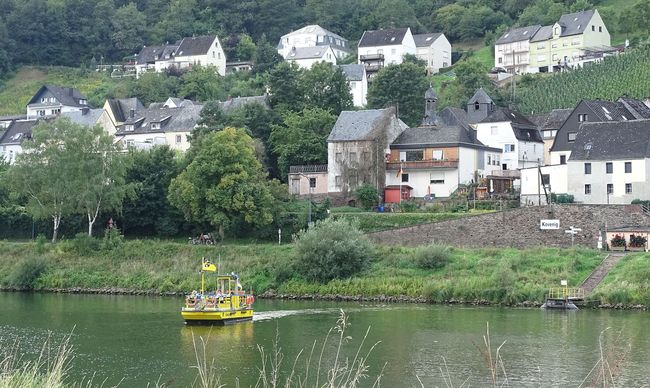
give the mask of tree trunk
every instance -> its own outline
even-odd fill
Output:
[[[56,243],[58,235],[59,228],[60,226],[61,217],[60,215],[57,215],[53,216],[53,230],[52,243]]]
[[[88,236],[92,237],[93,226],[95,219],[91,218],[91,216],[92,215],[88,214]]]

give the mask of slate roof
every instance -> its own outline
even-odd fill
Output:
[[[538,142],[543,143],[542,137],[537,125],[530,121],[523,115],[516,111],[506,108],[499,108],[492,113],[480,122],[481,123],[509,122],[512,128],[516,139],[521,141]]]
[[[430,33],[428,34],[417,34],[413,35],[414,41],[415,41],[416,47],[427,47],[434,43],[439,37],[443,35],[442,33]]]
[[[359,42],[358,47],[371,47],[378,46],[397,45],[401,44],[409,28],[400,28],[398,29],[376,30],[364,31],[364,32]]]
[[[89,106],[78,103],[81,100],[88,100],[78,89],[48,84],[42,86],[30,100],[27,105],[36,104],[40,103],[39,97],[47,90],[58,100],[56,101],[65,106],[82,107]]]
[[[182,56],[187,56],[206,55],[212,44],[215,40],[217,38],[216,35],[209,35],[205,36],[191,37],[186,37],[182,39],[178,47],[175,52],[175,57]]]
[[[348,81],[363,81],[363,76],[365,69],[364,65],[360,64],[349,64],[347,65],[343,65],[339,66],[345,75]]]
[[[558,130],[570,115],[573,109],[555,109],[548,113],[532,115],[527,118],[533,123],[538,126],[539,130]]]
[[[137,111],[134,118],[129,118],[124,124],[119,126],[116,135],[142,134],[153,133],[186,132],[191,131],[196,125],[203,107],[202,105],[190,105],[176,108],[150,108]],[[153,129],[150,123],[161,123],[161,129]],[[125,130],[125,125],[134,125],[134,131],[128,131]]]
[[[595,12],[594,10],[588,10],[562,15],[558,23],[562,28],[561,36],[567,36],[579,34],[583,33],[586,29]]]
[[[635,118],[633,114],[620,102],[616,102],[599,100],[582,100],[593,112],[598,117],[599,121],[614,121],[631,120]]]
[[[122,122],[126,121],[127,118],[131,109],[138,111],[144,109],[144,106],[141,101],[137,98],[128,98],[126,99],[107,99],[108,103],[117,121]]]
[[[91,127],[97,124],[98,119],[104,111],[103,109],[82,109],[81,111],[65,112],[61,113],[61,116],[69,118],[72,122],[78,124]]]
[[[641,159],[650,157],[650,120],[632,120],[630,121],[587,123],[583,123],[578,132],[572,148],[570,160],[609,160],[632,159]]]
[[[284,48],[283,39],[293,36],[305,34],[313,34],[319,36],[328,36],[342,41],[347,43],[347,39],[320,26],[315,24],[313,25],[308,25],[296,30],[282,36],[278,44],[277,48],[280,49]],[[316,42],[317,45],[326,44],[330,44],[345,50],[349,50],[349,48],[338,45],[334,42],[328,42]]]
[[[486,104],[493,103],[493,101],[491,98],[483,88],[479,88],[468,102],[468,104],[473,104],[477,102],[481,104]]]
[[[530,40],[531,43],[534,42],[549,40],[552,38],[553,30],[553,25],[548,25],[550,26],[542,26],[534,35]]]
[[[400,149],[413,147],[442,146],[448,146],[463,145],[470,148],[479,148],[488,150],[501,151],[487,146],[486,146],[476,138],[476,132],[468,125],[466,113],[462,109],[447,107],[438,113],[436,125],[430,126],[423,126],[407,129],[391,144],[390,148]]]
[[[227,112],[238,109],[244,106],[244,105],[256,103],[261,105],[269,109],[268,99],[268,95],[263,95],[259,96],[255,96],[237,97],[218,103],[224,112]]]
[[[22,141],[26,139],[31,138],[32,132],[33,127],[38,123],[38,120],[19,120],[13,122],[0,138],[0,144],[5,145],[20,145]]]
[[[328,142],[345,141],[350,141],[371,140],[375,138],[371,134],[377,124],[383,120],[388,116],[392,114],[393,110],[388,108],[386,109],[377,109],[354,111],[342,111],[339,115],[335,124],[327,140]]]
[[[537,32],[541,27],[541,25],[533,25],[531,26],[513,28],[507,31],[494,43],[497,44],[504,44],[513,42],[530,40]]]
[[[326,51],[331,50],[330,46],[315,46],[313,47],[293,47],[287,55],[286,59],[289,60],[315,59],[318,59],[323,57]]]
[[[136,56],[136,63],[140,65],[149,64],[153,63],[158,59],[160,55],[164,50],[165,46],[144,46]]]
[[[646,119],[650,118],[650,108],[644,102],[640,100],[632,99],[625,97],[621,97],[623,98],[619,98],[618,102],[622,103],[629,112],[633,115],[635,119]]]

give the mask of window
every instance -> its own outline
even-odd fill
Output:
[[[82,105],[87,105],[87,101],[85,99],[81,99],[80,101],[79,99],[79,104]]]
[[[37,115],[40,116],[45,116],[45,110],[37,110]]]
[[[217,54],[218,59],[221,59],[221,53],[220,52],[218,53]]]
[[[513,144],[505,144],[504,147],[504,152],[514,152],[515,150],[515,145]]]
[[[151,129],[156,130],[160,129],[161,128],[161,124],[158,122],[152,122],[151,125]]]
[[[134,125],[132,124],[127,124],[126,126],[125,124],[125,129],[123,130],[128,131],[133,131],[134,129]]]
[[[632,171],[632,167],[631,162],[625,162],[624,167],[625,165],[625,173],[631,173]]]
[[[544,49],[545,47],[545,43],[538,43],[537,48],[538,49]]]
[[[575,46],[580,45],[580,40],[578,39],[573,39],[571,43],[571,45]]]
[[[550,174],[542,174],[541,179],[542,185],[547,186],[551,185],[550,184]]]
[[[566,165],[566,155],[560,155],[560,164],[564,165],[565,163]]]
[[[591,27],[593,32],[594,30],[595,32],[595,26],[593,25]]]
[[[392,55],[396,55],[396,50],[394,47],[392,50],[391,48],[391,53]]]
[[[444,184],[444,173],[431,173],[430,176],[430,183],[433,184]]]
[[[356,152],[350,152],[349,155],[349,161],[352,163],[356,163],[357,161],[357,156]]]
[[[538,59],[537,57],[538,62],[545,62],[546,58],[546,56],[544,55],[538,55]]]
[[[424,160],[424,151],[422,150],[415,150],[413,151],[406,151],[405,155],[406,157],[405,161],[420,161]]]
[[[631,194],[632,192],[632,184],[630,183],[626,183],[625,186],[625,193],[627,194]]]
[[[588,120],[588,115],[586,114],[579,114],[578,117],[578,121],[580,122],[584,122]]]
[[[443,150],[433,150],[432,153],[432,159],[435,160],[442,160],[443,158]]]
[[[335,176],[335,187],[339,188],[340,186],[341,188],[341,176]]]
[[[608,174],[612,174],[613,172],[613,163],[611,162],[607,162],[606,165],[606,173]]]
[[[309,187],[311,188],[315,188],[316,186],[316,178],[309,178]]]
[[[377,54],[382,55],[383,53],[383,49],[377,49]]]
[[[504,59],[501,57],[498,58],[498,63],[501,64],[504,62],[502,60]]]
[[[599,32],[602,32],[602,26],[599,26]]]
[[[402,175],[401,173],[401,182],[408,182],[409,180],[409,174],[407,174],[403,173]]]
[[[574,142],[576,138],[577,133],[575,132],[569,132],[568,135],[568,141],[570,142]]]
[[[561,27],[555,27],[554,32],[555,35],[559,35],[561,31],[560,28]]]
[[[216,52],[214,51],[212,51],[212,55],[214,59],[216,56]]]
[[[611,184],[607,184],[607,194],[613,194],[613,184],[609,183]]]
[[[591,184],[585,184],[584,187],[584,191],[585,195],[590,195],[591,193]]]
[[[342,154],[341,152],[337,152],[335,155],[335,161],[338,162],[342,162]]]
[[[555,42],[553,43],[552,44],[552,48],[557,48],[557,43]],[[555,54],[553,54],[554,59],[557,55]]]
[[[562,42],[563,47],[565,47],[569,45],[569,43],[567,39],[564,39]]]
[[[491,135],[497,135],[498,133],[498,127],[496,126],[491,126],[490,129],[491,131]]]
[[[180,135],[176,135],[175,139],[176,143],[176,144],[180,144],[182,141],[182,136]]]
[[[591,163],[584,163],[584,174],[589,175],[587,174],[591,174]]]
[[[487,164],[490,165],[492,164],[492,160],[491,155],[488,155],[487,158]]]

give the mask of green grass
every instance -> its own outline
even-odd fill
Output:
[[[358,227],[365,232],[372,232],[418,225],[427,223],[436,222],[459,218],[466,217],[470,214],[477,214],[475,213],[453,213],[449,212],[441,213],[384,213],[362,212],[354,212],[352,213],[332,213],[332,217],[343,217],[358,223]]]
[[[486,46],[474,51],[473,57],[479,61],[485,66],[489,69],[494,67],[494,58],[492,54],[494,49],[490,46]]]
[[[646,306],[650,306],[650,253],[640,253],[636,254],[628,254],[616,265],[596,290],[594,297],[607,304],[620,304],[629,305],[642,304]]]
[[[89,103],[96,107],[101,107],[107,94],[112,88],[117,97],[126,97],[114,89],[120,84],[124,84],[125,81],[118,81],[111,79],[107,73],[99,73],[92,71],[83,71],[77,68],[57,67],[44,67],[26,66],[21,68],[0,87],[0,115],[24,114],[29,100],[43,84],[53,84],[77,88],[89,98]]]
[[[481,301],[509,304],[525,301],[541,301],[546,290],[566,278],[573,285],[579,284],[601,261],[603,256],[600,252],[586,249],[465,249],[449,248],[449,262],[441,268],[423,269],[418,266],[414,248],[398,247],[379,247],[370,267],[360,275],[347,279],[338,279],[322,284],[305,281],[295,274],[293,264],[294,245],[260,244],[227,244],[215,247],[154,240],[129,240],[113,251],[98,251],[82,256],[77,253],[72,243],[67,241],[53,245],[48,243],[39,254],[34,243],[0,242],[0,283],[6,286],[12,272],[24,261],[36,257],[46,260],[46,268],[33,283],[34,289],[61,288],[119,288],[130,290],[165,292],[185,292],[199,288],[200,279],[197,272],[201,257],[207,257],[217,262],[220,255],[223,270],[240,273],[246,289],[252,287],[257,294],[270,289],[289,294],[329,294],[375,296],[406,296],[442,302],[454,299],[468,302]]]

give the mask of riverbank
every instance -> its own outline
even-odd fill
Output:
[[[604,253],[583,248],[567,249],[546,248],[522,250],[514,249],[448,249],[448,264],[436,269],[422,269],[416,262],[415,249],[402,247],[378,247],[376,256],[369,267],[358,276],[347,279],[337,279],[323,284],[308,282],[296,275],[293,269],[293,244],[230,243],[220,246],[199,246],[151,239],[126,241],[114,247],[86,246],[75,240],[65,241],[57,244],[0,242],[0,284],[3,289],[20,288],[56,292],[122,294],[178,295],[200,287],[197,269],[202,256],[221,263],[223,271],[239,273],[247,289],[252,288],[257,295],[275,298],[433,303],[495,304],[514,306],[535,306],[542,302],[547,288],[559,286],[559,279],[568,279],[571,285],[579,285],[603,259]],[[598,304],[622,307],[648,305],[650,291],[644,266],[648,256],[636,253],[625,258],[595,293]]]

